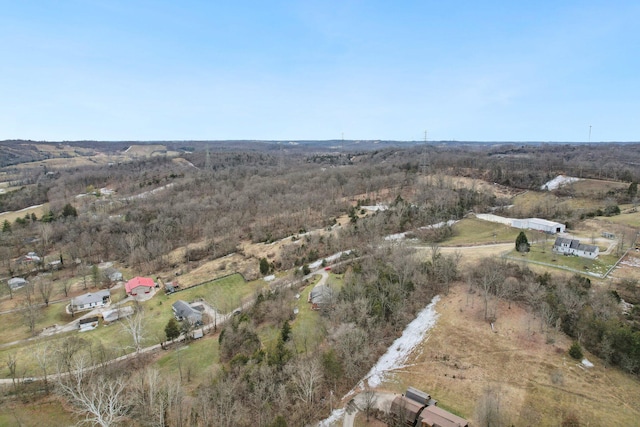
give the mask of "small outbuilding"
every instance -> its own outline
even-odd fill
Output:
[[[111,323],[134,314],[134,308],[131,306],[120,306],[113,309],[103,311],[102,315],[104,323]]]
[[[7,282],[8,286],[13,290],[19,289],[29,283],[26,279],[18,277],[15,277],[10,279]]]
[[[98,325],[99,321],[99,317],[90,317],[88,318],[80,319],[79,322],[79,332],[83,332],[96,329]]]

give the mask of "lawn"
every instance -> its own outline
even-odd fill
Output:
[[[173,316],[171,305],[176,301],[181,299],[189,302],[199,298],[203,298],[218,307],[227,308],[227,312],[238,306],[234,303],[252,295],[266,283],[261,280],[246,283],[240,274],[236,274],[192,288],[166,296],[161,290],[151,300],[141,303],[145,318],[145,338],[142,345],[147,346],[159,343],[165,339],[164,329],[169,320]],[[95,330],[81,333],[77,332],[56,335],[49,340],[54,348],[65,336],[76,336],[85,340],[86,344],[96,348],[103,347],[109,351],[116,357],[134,351],[132,338],[119,321],[105,327],[100,320],[100,326]],[[10,349],[0,349],[0,360],[5,360],[8,354],[17,354],[20,361],[19,370],[24,370],[26,376],[39,375],[39,369],[33,357],[34,348],[43,340],[40,339],[34,342],[23,343]],[[59,312],[64,310],[64,304],[56,304],[45,310],[46,316],[40,323],[46,325],[57,323],[61,324],[73,319],[69,318],[64,321],[55,321],[61,319]],[[19,334],[3,333],[3,339],[10,341],[7,336],[17,339],[26,338],[24,331],[27,327],[21,326],[22,317],[15,315],[2,315],[10,322],[8,326],[13,329],[21,329]],[[4,376],[9,376],[5,369]],[[232,302],[225,305],[225,301]]]
[[[542,245],[532,245],[529,253],[519,253],[515,249],[506,255],[512,259],[520,259],[526,261],[540,262],[561,268],[566,268],[578,271],[587,274],[592,273],[602,275],[606,273],[615,263],[619,258],[614,255],[600,255],[595,259],[591,259],[575,256],[567,256],[555,253],[551,251],[552,241],[548,241],[546,250],[543,251]]]
[[[68,412],[58,400],[46,396],[45,398],[24,404],[24,402],[14,404],[11,402],[4,402],[0,407],[0,425],[5,426],[40,427],[40,426],[55,427],[63,427],[75,425],[78,420],[74,415]]]
[[[466,218],[456,223],[453,227],[454,235],[440,243],[444,246],[459,246],[514,242],[520,230],[501,224],[482,220],[474,218]]]
[[[310,350],[312,351],[318,347],[320,343],[324,340],[326,332],[322,326],[320,319],[320,312],[312,310],[311,305],[308,301],[309,294],[315,285],[315,282],[305,287],[300,293],[300,297],[296,306],[300,310],[291,325],[293,334],[293,339],[296,344],[296,348],[300,351]]]
[[[191,378],[204,379],[209,374],[214,374],[219,368],[219,347],[217,335],[196,340],[172,349],[161,356],[155,363],[155,364],[163,373],[177,375],[182,371],[183,380],[187,380],[189,375]]]
[[[256,294],[256,293],[269,285],[261,279],[249,282],[245,282],[244,278],[239,274],[232,274],[232,275],[211,281],[199,286],[192,287],[168,296],[162,295],[159,300],[172,303],[179,299],[189,302],[201,298],[216,308],[220,313],[228,313],[240,306],[242,302]]]

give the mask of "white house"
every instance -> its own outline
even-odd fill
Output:
[[[93,309],[95,308],[107,306],[110,302],[110,290],[101,290],[93,293],[84,294],[74,298],[71,301],[71,308],[74,312]]]
[[[552,234],[565,232],[565,224],[538,218],[527,218],[523,219],[512,219],[512,226],[516,228],[523,229],[529,229],[541,231]]]
[[[566,238],[558,237],[554,243],[553,247],[553,251],[559,253],[567,255],[574,255],[587,258],[594,259],[599,255],[599,248],[594,245],[581,244],[579,240]]]

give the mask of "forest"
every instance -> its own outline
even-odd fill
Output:
[[[640,369],[640,290],[634,278],[598,280],[586,275],[544,270],[496,256],[465,262],[459,252],[441,249],[460,232],[451,224],[479,213],[507,213],[514,217],[539,217],[567,224],[567,230],[578,229],[585,220],[636,209],[640,165],[640,146],[632,144],[458,144],[453,143],[361,145],[347,143],[337,148],[332,142],[291,146],[274,143],[158,142],[167,152],[133,156],[125,153],[133,143],[86,142],[60,152],[43,150],[42,145],[63,145],[16,141],[0,144],[4,185],[0,198],[0,211],[6,212],[0,235],[0,275],[5,282],[16,276],[30,281],[23,289],[2,285],[2,310],[19,312],[21,340],[40,342],[32,366],[20,360],[20,345],[1,340],[7,383],[1,399],[12,406],[52,396],[63,401],[70,421],[88,420],[92,425],[188,426],[308,426],[325,418],[341,397],[354,387],[421,309],[437,295],[447,295],[454,286],[479,298],[486,323],[501,318],[500,302],[517,305],[533,313],[550,342],[561,333],[608,365],[637,379]],[[247,298],[251,303],[234,315],[228,302],[226,322],[207,335],[210,364],[200,370],[180,360],[175,370],[164,369],[158,361],[163,353],[179,354],[180,346],[168,325],[145,333],[146,344],[163,342],[161,353],[141,353],[133,319],[125,329],[137,346],[134,356],[115,363],[108,362],[125,351],[74,333],[41,339],[54,300],[67,300],[91,289],[111,289],[117,284],[97,267],[109,261],[130,276],[148,276],[165,281],[187,277],[208,263],[223,259],[242,259],[239,263],[225,262],[219,273],[240,273],[248,283],[273,273],[277,285],[261,287]],[[314,279],[306,278],[310,264],[342,251],[349,251],[330,270],[331,299],[304,326],[291,307]],[[582,179],[614,183],[585,195],[574,185],[552,191],[557,200],[589,199],[589,204],[541,203],[512,207],[514,195],[539,192],[543,184],[561,174]],[[141,331],[159,306],[135,303],[133,307]],[[631,224],[621,239],[621,250],[633,249],[638,228]],[[485,416],[469,413],[476,425],[494,425]],[[39,254],[40,263],[24,262],[26,253]],[[409,238],[400,242],[387,238],[400,232]],[[34,383],[22,381],[26,377],[39,378]],[[631,307],[621,311],[621,301]]]

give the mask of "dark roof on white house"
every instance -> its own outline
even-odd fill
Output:
[[[194,308],[184,301],[179,300],[172,304],[173,310],[177,318],[181,319],[186,319],[193,322],[197,322],[202,321],[202,313]]]
[[[554,243],[554,247],[559,247],[565,244],[569,246],[569,248],[578,250],[586,252],[596,252],[598,246],[592,245],[588,245],[580,243],[580,241],[576,239],[573,239],[558,237]]]
[[[82,306],[93,303],[102,303],[105,297],[108,298],[110,297],[110,290],[101,290],[96,292],[84,294],[74,298],[73,297],[72,304],[76,306]]]

